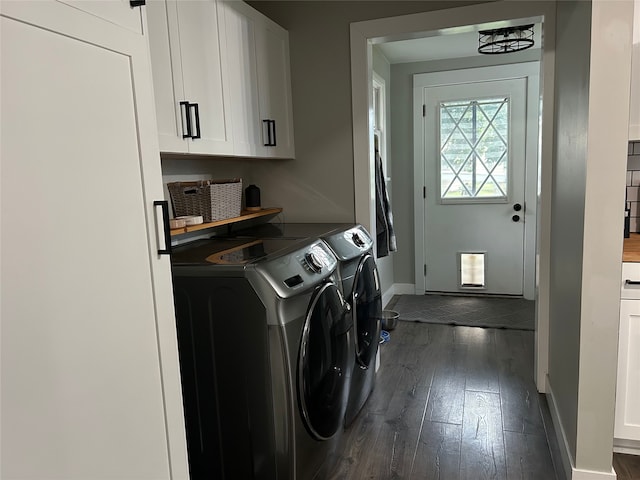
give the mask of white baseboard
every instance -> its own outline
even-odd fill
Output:
[[[391,286],[387,291],[383,292],[382,299],[382,303],[384,309],[388,304],[394,295],[407,294],[415,294],[415,284],[400,284],[396,283]]]
[[[617,453],[629,454],[634,455],[640,455],[640,441],[629,440],[623,439],[614,438],[614,444],[613,451]]]
[[[561,455],[562,465],[567,479],[574,480],[616,480],[617,476],[612,467],[611,472],[600,472],[578,469],[574,466],[574,462],[570,451],[566,433],[560,420],[560,416],[557,407],[551,384],[547,375],[546,379],[547,389],[546,395]]]
[[[561,422],[555,399],[548,375],[546,377],[547,391],[546,395],[556,435],[561,457],[562,466],[564,470],[566,478],[572,479],[573,462],[568,444],[567,437]]]
[[[572,480],[616,480],[617,476],[613,468],[610,473],[589,471],[585,470],[577,469],[574,467],[572,470]]]
[[[396,283],[395,285],[394,283],[395,290],[395,294],[411,294],[411,295],[415,294],[415,284],[401,283]]]

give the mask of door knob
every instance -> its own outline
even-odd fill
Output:
[[[520,218],[520,216],[518,215],[514,215],[513,214],[512,219],[515,222],[519,222]]]
[[[522,205],[518,203],[514,204],[513,207],[514,211],[518,212],[519,211],[522,209]]]

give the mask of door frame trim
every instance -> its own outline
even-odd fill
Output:
[[[424,131],[424,118],[422,114],[423,90],[427,87],[522,78],[526,78],[526,110],[527,124],[525,134],[525,163],[524,172],[525,178],[524,193],[525,211],[523,257],[523,296],[532,301],[535,297],[535,258],[537,217],[536,198],[537,175],[540,157],[538,149],[539,129],[538,130],[540,87],[539,75],[541,62],[535,61],[492,66],[416,74],[413,77],[414,172],[414,229],[415,295],[425,294],[426,278],[420,265],[426,264],[425,228],[426,201],[421,194],[426,181],[424,163],[425,146]]]
[[[370,133],[372,90],[371,86],[372,68],[372,44],[387,41],[421,37],[427,32],[436,33],[446,28],[475,26],[494,22],[511,23],[527,21],[531,23],[543,22],[545,30],[541,63],[541,85],[544,92],[546,108],[542,108],[541,147],[541,166],[539,183],[536,258],[537,263],[536,282],[535,378],[538,392],[546,392],[545,377],[548,371],[549,359],[549,294],[550,276],[552,167],[554,142],[554,102],[556,2],[515,2],[502,0],[474,5],[436,11],[351,23],[350,28],[352,127],[354,156],[354,194],[355,220],[366,227],[375,239],[375,195],[373,139]]]

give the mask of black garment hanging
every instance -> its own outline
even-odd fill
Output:
[[[376,224],[377,258],[387,256],[390,252],[397,251],[397,246],[396,237],[393,226],[393,218],[384,175],[382,161],[379,151],[375,149],[375,175],[376,197]]]

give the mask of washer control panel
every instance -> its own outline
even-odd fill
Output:
[[[327,245],[319,239],[309,245],[277,258],[257,263],[256,268],[269,283],[279,296],[286,298],[301,290],[315,286],[334,273],[337,267],[338,260]]]

